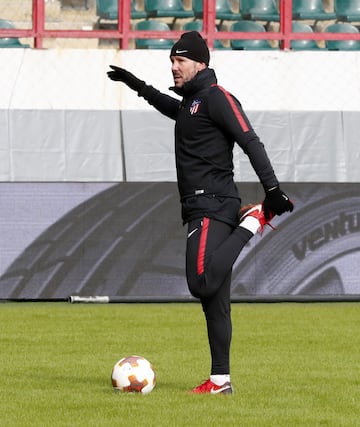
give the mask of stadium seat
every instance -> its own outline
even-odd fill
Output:
[[[173,23],[178,19],[190,18],[194,16],[193,10],[185,10],[181,1],[182,0],[144,0],[144,8],[147,13],[148,17],[153,18],[164,18],[166,17],[173,18]]]
[[[267,40],[241,39],[236,40],[231,40],[230,43],[232,49],[237,50],[259,50],[272,49],[272,47]],[[265,32],[264,26],[260,24],[253,21],[247,21],[239,21],[231,25],[230,31],[237,32]]]
[[[30,47],[30,46],[26,44],[22,44],[17,37],[0,37],[0,48],[26,48]],[[12,22],[8,20],[0,19],[0,28],[5,29],[15,29],[15,27]]]
[[[137,49],[171,49],[173,45],[174,41],[170,39],[154,39],[149,38],[149,39],[135,39],[135,45]],[[135,30],[144,31],[171,31],[169,25],[164,22],[159,21],[150,19],[150,20],[139,21],[135,25]]]
[[[326,45],[327,49],[332,50],[360,50],[360,40],[327,40]],[[354,26],[348,23],[337,23],[329,25],[325,28],[324,32],[341,33],[359,33],[359,30]]]
[[[240,11],[243,19],[250,20],[258,21],[275,22],[279,22],[279,12],[275,0],[241,0],[240,7]]]
[[[117,21],[118,17],[118,0],[96,0],[96,12],[98,19],[98,23],[101,20]],[[143,19],[147,17],[147,13],[143,10],[137,9],[135,0],[131,0],[131,19]]]
[[[203,20],[201,19],[196,19],[196,20],[188,22],[183,25],[183,30],[186,31],[195,31],[202,32],[203,30]]]
[[[319,50],[320,48],[316,42],[315,40],[292,40],[290,45],[291,49],[296,50]],[[303,23],[294,21],[292,24],[292,31],[295,32],[308,33],[312,33],[313,31],[312,27],[310,25]]]
[[[316,24],[316,22],[322,20],[332,20],[336,19],[336,14],[331,12],[326,12],[324,8],[322,0],[293,0],[292,7],[292,14],[293,20],[314,20]]]
[[[187,22],[187,23],[183,25],[183,30],[186,31],[195,31],[202,32],[203,30],[203,21],[201,20],[195,20],[193,21]],[[228,49],[228,48],[224,46],[220,40],[214,40],[214,48],[217,49]]]
[[[144,10],[140,10],[136,7],[136,3],[135,0],[131,0],[131,19],[143,19],[147,18],[147,12]]]
[[[336,14],[338,21],[349,22],[356,22],[360,21],[360,0],[334,0],[334,10]]]
[[[220,26],[224,20],[235,21],[242,19],[241,13],[236,13],[232,10],[230,0],[216,0],[216,19],[220,20]],[[195,18],[199,19],[203,19],[203,0],[192,0],[193,10]]]

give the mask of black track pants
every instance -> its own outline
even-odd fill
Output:
[[[211,374],[230,374],[229,360],[230,346],[232,334],[230,299],[232,266],[243,248],[253,235],[247,230],[239,227],[234,230],[231,226],[219,221],[207,218],[191,221],[188,226],[188,232],[186,256],[186,270],[188,286],[192,295],[200,299],[206,319],[208,335],[212,361]]]

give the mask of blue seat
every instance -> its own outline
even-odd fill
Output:
[[[326,46],[328,50],[360,50],[360,40],[326,40]],[[336,23],[330,25],[325,28],[324,32],[339,33],[351,33],[358,34],[359,30],[354,26],[348,23]]]
[[[230,42],[232,49],[237,50],[264,50],[273,49],[269,42],[267,40],[241,39],[232,39]],[[231,25],[230,31],[237,32],[264,32],[266,31],[263,25],[253,21],[239,21]]]
[[[0,48],[27,48],[31,47],[27,44],[22,44],[18,38],[16,37],[0,37]],[[15,29],[15,28],[14,24],[10,21],[8,20],[0,19],[0,28],[5,29]]]
[[[273,22],[278,22],[280,18],[278,9],[275,0],[241,0],[240,7],[240,11],[243,19],[248,20],[260,21]]]
[[[195,31],[202,32],[203,30],[203,20],[201,19],[195,19],[197,20],[186,22],[183,26],[183,30],[186,31]]]
[[[318,45],[315,40],[292,40],[290,45],[291,49],[296,50],[317,50],[321,49]],[[307,24],[295,21],[292,24],[292,30],[295,34],[295,32],[302,33],[313,33],[313,30],[311,26]]]
[[[334,0],[334,10],[336,14],[338,21],[349,22],[353,22],[360,21],[360,0]]]
[[[216,19],[220,20],[220,26],[224,20],[235,21],[242,19],[241,13],[236,13],[232,10],[230,0],[216,0]],[[195,18],[199,19],[203,19],[203,0],[192,0],[193,10]]]
[[[110,20],[117,20],[118,18],[118,1],[116,0],[96,0],[96,13],[100,22],[101,19]]]
[[[141,10],[136,7],[136,5],[135,0],[131,0],[131,19],[143,19],[147,18],[147,13],[145,10]]]
[[[96,0],[96,12],[98,19],[98,21],[102,20],[117,21],[118,17],[118,0]],[[135,0],[131,0],[131,19],[143,19],[147,17],[146,11],[137,9],[136,5]]]
[[[161,38],[159,39],[146,38],[142,39],[135,39],[135,45],[137,49],[171,49],[174,43],[174,41],[170,39]],[[171,31],[169,25],[164,22],[156,20],[150,20],[152,19],[148,20],[140,21],[135,24],[135,30],[144,31]]]
[[[177,19],[181,19],[194,17],[194,14],[192,10],[185,10],[181,1],[182,0],[144,0],[144,8],[147,13],[148,17],[153,18],[157,18],[166,17],[173,18],[173,24]]]
[[[316,22],[322,20],[332,20],[336,19],[336,14],[332,12],[326,12],[324,8],[322,0],[293,0],[292,7],[292,16],[293,20],[313,20]]]
[[[195,20],[185,23],[183,26],[183,30],[186,31],[195,31],[202,32],[203,30],[203,21],[201,20]],[[224,46],[220,40],[214,40],[214,48],[217,49],[228,49],[228,48]]]

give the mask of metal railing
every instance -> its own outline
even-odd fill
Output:
[[[137,38],[156,39],[156,38],[173,39],[180,37],[182,31],[138,31],[131,29],[131,7],[130,0],[126,1],[119,0],[118,17],[115,29],[108,30],[104,29],[76,30],[59,29],[55,30],[45,28],[45,0],[32,0],[32,25],[30,29],[0,29],[0,37],[32,38],[34,42],[34,48],[42,48],[44,38],[66,38],[99,39],[108,39],[119,40],[119,49],[129,49],[129,40]],[[280,18],[279,31],[253,32],[233,32],[216,30],[216,0],[203,0],[203,29],[202,34],[211,49],[214,45],[215,40],[230,40],[250,39],[278,41],[280,49],[290,49],[291,40],[313,40],[317,41],[336,40],[360,40],[360,33],[341,33],[319,32],[305,33],[292,31],[292,0],[280,0],[279,12]]]

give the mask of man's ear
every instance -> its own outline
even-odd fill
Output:
[[[197,71],[201,71],[205,69],[207,67],[205,63],[203,63],[197,62]]]

